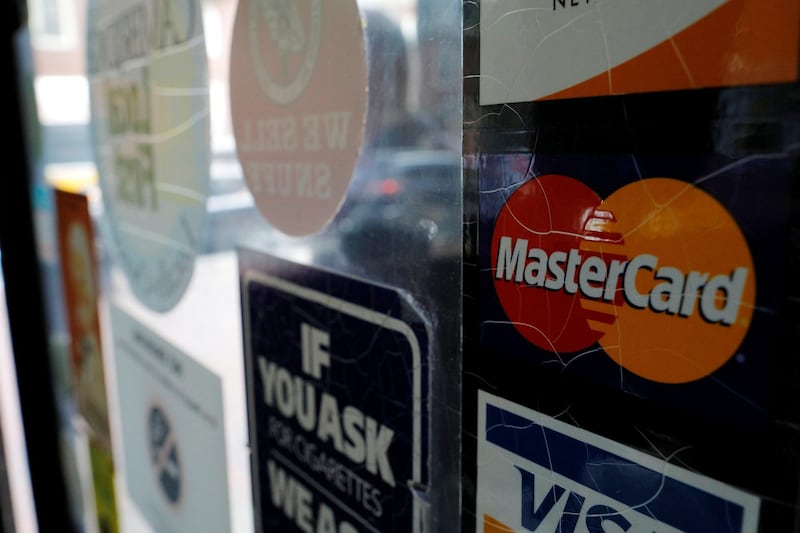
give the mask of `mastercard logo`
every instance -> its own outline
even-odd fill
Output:
[[[630,183],[603,199],[581,181],[562,175],[546,175],[526,182],[513,193],[497,217],[492,240],[491,261],[496,294],[509,320],[523,337],[539,348],[560,354],[574,354],[598,344],[613,361],[642,378],[661,383],[687,383],[710,375],[735,355],[749,328],[755,303],[756,279],[749,247],[736,221],[716,199],[691,184],[671,178],[649,178]]]

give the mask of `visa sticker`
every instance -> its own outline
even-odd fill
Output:
[[[573,533],[616,531],[631,533],[669,532],[706,533],[740,533],[757,531],[760,503],[758,498],[731,486],[681,468],[670,463],[485,392],[478,390],[478,429],[476,531],[491,533],[522,531]]]

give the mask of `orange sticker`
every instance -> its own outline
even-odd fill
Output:
[[[792,1],[773,1],[731,0],[668,40],[606,72],[584,82],[549,96],[550,99],[684,89],[689,88],[730,86],[794,81],[797,77],[799,3]]]
[[[94,436],[101,441],[106,451],[111,449],[101,336],[98,309],[99,287],[93,225],[90,215],[88,199],[85,195],[55,189],[54,194],[57,212],[60,262],[67,319],[71,341],[70,348],[73,384],[79,411],[90,427]]]
[[[625,0],[603,3],[592,0],[518,0],[514,2],[483,0],[481,15],[481,105],[489,104],[713,87],[790,82],[797,79],[800,4],[792,0],[676,0],[668,2]]]

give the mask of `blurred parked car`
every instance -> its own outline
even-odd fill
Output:
[[[258,210],[245,181],[235,151],[218,151],[213,154],[210,171],[210,180],[207,204],[207,221],[205,241],[200,253],[213,253],[232,250],[238,245],[244,243],[257,236],[271,231]]]
[[[432,260],[456,257],[461,250],[461,212],[459,208],[461,195],[461,161],[459,152],[448,150],[388,150],[384,153],[379,153],[363,166],[351,185],[347,203],[338,217],[341,245],[345,255],[355,261],[367,259],[394,261],[394,254],[413,254],[421,259],[426,256]]]

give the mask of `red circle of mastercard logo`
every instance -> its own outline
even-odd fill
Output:
[[[522,184],[511,196],[497,218],[492,241],[492,269],[496,293],[509,320],[524,338],[538,347],[556,353],[576,353],[598,343],[616,363],[644,378],[661,383],[686,383],[712,374],[735,354],[749,328],[755,303],[755,273],[749,248],[735,220],[716,199],[688,183],[670,178],[648,178],[626,185],[603,200],[585,184],[567,176],[545,175]]]

